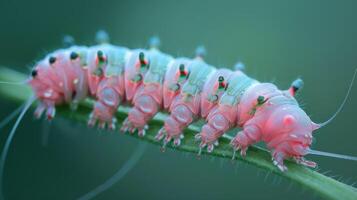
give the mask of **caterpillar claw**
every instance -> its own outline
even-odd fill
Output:
[[[212,153],[214,149],[214,144],[209,144],[207,147],[207,151],[208,153]]]
[[[168,135],[167,134],[164,140],[165,147],[170,141],[171,141],[172,137]]]
[[[181,141],[180,137],[178,137],[174,139],[173,145],[176,147],[180,146],[181,142]]]
[[[116,128],[117,119],[114,116],[110,122],[101,120],[99,120],[92,112],[89,116],[89,118],[87,124],[90,127],[94,127],[98,121],[98,128],[103,129],[107,128],[106,127],[110,130],[115,130]]]
[[[36,109],[34,113],[35,118],[38,119],[39,119],[42,115],[46,110],[46,118],[47,120],[51,120],[55,117],[56,109],[53,105],[46,105],[42,103],[36,108]]]
[[[180,135],[176,137],[175,135],[175,137],[168,135],[168,134],[163,126],[159,131],[157,135],[155,136],[155,140],[159,141],[163,139],[164,137],[163,143],[163,147],[161,148],[165,148],[168,143],[173,139],[173,146],[176,147],[180,146],[181,142],[181,140],[183,137],[183,136],[181,133]]]
[[[126,133],[129,129],[130,127],[130,123],[128,119],[126,118],[122,124],[122,128],[121,126],[120,130],[122,133]]]
[[[195,140],[196,142],[200,142],[199,146],[201,149],[207,146],[207,152],[209,153],[213,152],[214,148],[214,147],[219,145],[218,140],[216,140],[213,142],[207,142],[202,139],[202,137],[201,133],[199,133],[195,135]]]
[[[138,136],[140,137],[144,137],[146,133],[146,129],[144,128],[140,129],[138,131]]]
[[[88,122],[87,123],[89,127],[94,127],[96,123],[97,119],[95,117],[93,113],[92,112],[89,116]]]
[[[312,168],[316,168],[317,166],[317,164],[315,162],[307,160],[302,157],[294,157],[295,162],[298,164],[300,164],[304,166]]]
[[[199,145],[198,158],[199,160],[200,158],[200,157],[202,153],[202,149],[206,147],[207,144],[205,142],[201,141]]]
[[[126,132],[130,132],[128,133],[132,134],[136,131],[138,131],[138,136],[140,137],[144,137],[146,133],[147,128],[148,130],[148,125],[144,125],[143,127],[137,127],[132,124],[128,118],[126,118],[122,124],[122,126],[120,130],[120,131],[124,133]]]
[[[246,152],[248,148],[249,147],[241,147],[240,155],[243,157],[245,157],[246,156]]]
[[[248,148],[248,147],[241,144],[240,143],[237,139],[233,138],[230,143],[230,144],[234,150],[234,158],[235,156],[235,152],[239,150],[240,150],[240,154],[243,158],[244,157],[246,156],[246,152]]]
[[[273,162],[274,165],[282,172],[284,172],[288,170],[288,169],[284,164],[280,163],[274,159]]]
[[[99,124],[99,128],[101,129],[105,129],[106,123],[102,121],[100,121]]]
[[[113,117],[111,122],[109,123],[108,124],[108,128],[111,130],[115,130],[116,129],[117,119],[114,117]]]
[[[155,137],[155,140],[159,141],[163,139],[166,133],[165,129],[164,128],[163,126],[159,131]]]
[[[274,165],[282,172],[284,172],[288,170],[288,169],[284,164],[284,159],[286,156],[287,155],[283,152],[279,151],[274,151],[272,155],[272,160]]]
[[[38,119],[41,117],[46,108],[44,105],[45,104],[41,104],[39,105],[38,105],[34,113],[35,118]]]
[[[47,120],[52,120],[55,116],[56,110],[54,106],[51,106],[47,108],[46,117],[47,115]]]
[[[163,144],[160,150],[162,151],[160,152],[165,152],[166,151],[166,147],[169,142],[170,142],[171,138],[170,136],[166,135],[165,139],[163,140]]]
[[[233,154],[231,159],[233,162],[236,158],[236,153],[238,149],[234,149],[233,152]]]
[[[144,137],[146,133],[146,129],[147,131],[148,129],[149,128],[147,124],[146,124],[142,127],[135,127],[133,124],[132,126],[136,129],[138,130],[138,136],[140,137]]]
[[[133,127],[129,127],[129,130],[128,130],[130,134],[133,134],[137,129]]]
[[[201,148],[207,147],[205,146],[208,144],[202,141],[201,142],[199,146]]]
[[[202,147],[199,147],[198,154],[197,155],[197,159],[200,160],[201,158],[202,151]]]

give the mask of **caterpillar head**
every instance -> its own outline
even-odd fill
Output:
[[[295,156],[302,156],[307,154],[310,147],[312,143],[312,135],[313,131],[319,128],[319,125],[312,122],[308,115],[297,105],[283,105],[275,108],[273,112],[269,116],[265,126],[266,134],[271,136],[268,142],[268,147],[284,152],[288,156],[294,157]]]

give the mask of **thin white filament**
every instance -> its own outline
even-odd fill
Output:
[[[14,111],[3,120],[0,123],[0,129],[1,129],[5,126],[13,119],[19,114],[25,105],[26,104],[23,104]]]
[[[350,96],[350,91],[351,93],[352,88],[357,72],[357,68],[356,68],[348,90],[344,99],[337,111],[334,113],[332,117],[331,117],[326,121],[322,123],[319,123],[319,126],[322,127],[330,123],[341,111],[345,105],[347,101],[349,96]]]
[[[5,143],[3,150],[1,154],[0,163],[0,199],[2,200],[4,199],[3,188],[3,179],[5,163],[8,152],[10,146],[16,130],[20,123],[26,112],[30,107],[35,100],[36,98],[33,96],[29,98],[26,103],[25,106],[17,119]]]
[[[26,81],[18,82],[12,82],[0,81],[0,84],[15,85],[22,85],[26,84]]]
[[[91,199],[95,197],[99,194],[105,191],[121,180],[136,164],[140,159],[144,153],[146,148],[146,144],[141,143],[139,146],[131,156],[121,168],[111,177],[105,182],[86,194],[79,198],[77,199],[80,200],[87,200]]]
[[[337,158],[342,159],[354,161],[357,161],[357,157],[353,156],[338,154],[334,153],[326,152],[315,150],[310,149],[309,151],[308,149],[308,153],[310,154],[322,156]]]

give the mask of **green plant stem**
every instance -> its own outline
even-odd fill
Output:
[[[342,199],[346,200],[351,199],[357,199],[357,190],[353,187],[340,182],[334,179],[321,174],[315,171],[289,161],[285,162],[289,170],[283,173],[278,170],[271,162],[271,156],[269,152],[259,147],[254,146],[250,147],[245,158],[238,155],[237,159],[241,161],[260,168],[286,178],[293,182],[297,183],[313,191],[323,197],[329,199]],[[85,124],[93,104],[93,100],[89,99],[80,104],[79,108],[75,111],[71,111],[68,105],[64,105],[57,108],[58,114],[66,118],[77,121]],[[0,87],[0,94],[3,99],[11,100],[17,102],[17,103],[24,102],[32,93],[29,87],[25,85],[8,85],[2,84]],[[180,147],[176,148],[169,145],[167,147],[179,151],[184,151],[197,154],[198,150],[198,146],[194,139],[194,134],[198,133],[200,128],[195,126],[191,126],[185,130],[185,136]],[[133,134],[132,136],[144,141],[152,143],[156,145],[162,145],[162,142],[157,142],[154,138],[159,129],[162,127],[164,119],[167,115],[160,113],[148,124],[150,128],[144,138],[138,138],[137,134]],[[208,156],[213,156],[231,159],[233,154],[232,149],[229,144],[231,137],[226,135],[220,139],[220,145],[210,154],[202,153]],[[23,74],[4,67],[0,69],[0,80],[13,82],[26,80],[27,76]],[[127,115],[129,108],[119,107],[117,114],[117,117],[121,122]]]

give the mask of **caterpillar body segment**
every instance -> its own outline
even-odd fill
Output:
[[[230,142],[235,153],[238,149],[243,157],[248,147],[256,142],[264,141],[272,152],[273,162],[280,170],[285,171],[284,159],[292,157],[299,164],[314,167],[315,163],[305,160],[303,156],[310,152],[313,131],[319,128],[320,124],[315,124],[299,106],[293,95],[304,85],[300,79],[294,81],[288,90],[280,90],[274,85],[270,83],[261,83],[249,77],[242,72],[242,63],[235,72],[227,69],[218,69],[206,63],[203,59],[205,52],[200,48],[195,59],[183,58],[175,58],[160,51],[157,41],[152,42],[150,50],[138,49],[133,50],[108,44],[103,35],[101,44],[92,47],[74,46],[53,52],[35,66],[28,81],[40,103],[35,112],[38,118],[44,111],[50,120],[55,116],[55,106],[64,103],[72,104],[74,109],[80,100],[84,100],[88,95],[96,100],[88,121],[89,125],[95,125],[98,121],[100,127],[115,128],[116,120],[114,115],[119,105],[124,104],[132,106],[120,130],[133,132],[137,129],[139,136],[144,136],[148,121],[158,112],[162,110],[168,111],[169,115],[165,120],[164,125],[156,136],[156,140],[163,140],[164,148],[171,140],[175,146],[180,145],[183,134],[183,129],[200,118],[204,119],[206,123],[195,137],[199,140],[200,152],[206,147],[208,152],[212,152],[220,137],[227,131],[235,127],[243,128]]]
[[[148,64],[143,80],[139,80],[142,82],[135,93],[133,100],[133,108],[129,112],[128,117],[125,121],[121,130],[125,131],[129,130],[132,132],[137,129],[139,136],[145,136],[145,129],[147,129],[147,123],[163,106],[163,88],[164,78],[169,64],[173,59],[172,57],[159,51],[159,50],[155,48],[151,48],[147,53],[148,59]]]
[[[250,78],[240,71],[237,71],[230,74],[227,82],[227,86],[224,92],[219,97],[217,101],[217,106],[211,111],[207,117],[207,123],[202,128],[201,133],[196,135],[196,139],[201,141],[200,148],[207,147],[208,152],[212,152],[215,144],[218,142],[218,138],[222,136],[225,132],[234,127],[238,125],[239,114],[239,110],[240,102],[249,87],[254,84],[257,84],[258,82]],[[251,106],[251,104],[247,106]]]
[[[163,108],[168,111],[174,99],[180,92],[182,88],[182,87],[187,80],[189,75],[190,70],[191,71],[189,67],[190,67],[189,62],[190,64],[191,60],[187,58],[176,58],[170,62],[167,70],[165,75],[163,87]]]
[[[227,69],[218,69],[206,82],[203,87],[201,98],[200,113],[202,118],[206,118],[212,109],[218,104],[221,97],[225,92],[225,91],[228,86],[228,81],[230,77],[233,73],[231,70]]]
[[[132,102],[135,94],[141,84],[142,84],[143,80],[145,74],[148,69],[148,64],[149,62],[146,55],[147,55],[147,51],[142,49],[135,49],[137,50],[132,50],[125,65],[125,93],[126,99],[128,102]]]
[[[174,141],[174,145],[178,146],[182,137],[183,129],[187,127],[197,119],[200,117],[201,103],[201,97],[203,88],[205,83],[212,77],[216,70],[216,69],[209,65],[204,62],[201,57],[196,57],[189,65],[190,72],[187,81],[184,83],[180,92],[174,99],[169,109],[170,115],[165,121],[164,126],[159,132],[157,136],[158,139],[162,139],[165,135],[164,142],[164,146],[173,139]]]
[[[88,55],[87,63],[88,65],[88,76],[89,88],[91,95],[96,97],[96,101],[88,122],[89,126],[94,126],[97,121],[99,122],[99,126],[103,128],[107,125],[111,129],[115,129],[116,119],[114,115],[120,103],[125,102],[125,89],[124,68],[129,53],[128,49],[107,44],[102,44],[90,49]]]

